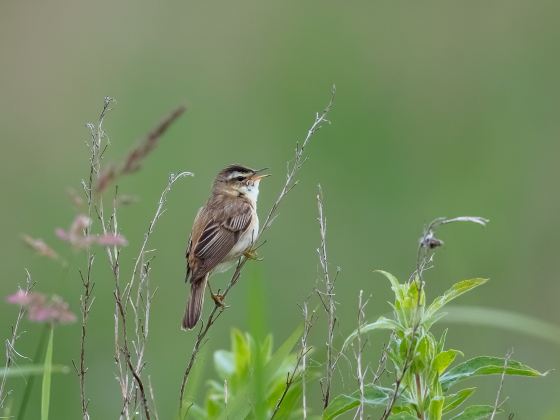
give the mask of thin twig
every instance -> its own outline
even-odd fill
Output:
[[[80,306],[82,318],[81,328],[80,349],[80,355],[79,368],[77,371],[80,383],[80,394],[82,414],[82,418],[85,420],[89,420],[89,414],[88,410],[89,400],[86,396],[85,381],[85,376],[87,372],[86,362],[86,338],[89,315],[93,301],[92,293],[94,285],[91,280],[91,273],[93,265],[94,255],[92,254],[89,258],[87,266],[87,272],[85,278],[81,270],[80,272],[83,288],[83,293],[80,298]]]
[[[295,155],[294,159],[291,165],[288,163],[285,183],[280,192],[275,202],[272,206],[257,236],[253,242],[258,243],[264,232],[268,230],[278,214],[278,208],[288,194],[297,184],[296,176],[306,160],[304,152],[314,134],[322,127],[324,123],[328,123],[327,116],[334,104],[335,87],[333,86],[330,99],[326,107],[321,113],[317,113],[314,121],[309,129],[305,138],[301,145],[296,144]],[[206,323],[202,323],[185,369],[180,389],[179,402],[181,412],[182,408],[185,388],[193,366],[205,338],[209,330],[226,308],[224,305],[220,305],[216,303],[208,317]],[[231,278],[224,292],[221,294],[224,299],[239,279],[243,268],[247,261],[247,257],[241,257]]]
[[[363,325],[365,317],[364,309],[369,300],[363,301],[363,290],[360,289],[358,301],[358,313],[357,320],[358,324],[357,333],[357,344],[358,350],[354,352],[357,363],[356,373],[360,394],[360,403],[353,419],[359,418],[357,419],[363,420],[365,405],[365,379],[367,368],[365,370],[362,365],[363,361],[362,355],[366,342],[362,342],[361,326]]]
[[[320,246],[317,250],[322,271],[324,286],[324,290],[323,295],[325,296],[326,302],[321,299],[327,313],[328,323],[326,346],[327,350],[327,359],[325,369],[325,376],[321,382],[321,387],[323,395],[323,408],[326,409],[330,401],[332,379],[337,358],[334,354],[333,346],[334,336],[334,331],[337,320],[336,315],[336,310],[334,286],[335,282],[331,278],[329,273],[326,240],[326,232],[327,226],[324,214],[324,205],[322,187],[319,184],[317,197],[318,213],[318,219],[320,230],[320,237],[321,239]]]
[[[316,311],[314,310],[312,311],[311,316],[309,316],[308,305],[307,299],[303,304],[302,311],[304,319],[304,323],[305,327],[301,339],[301,349],[308,349],[308,334],[316,316]],[[301,360],[302,368],[301,378],[302,382],[302,408],[303,420],[307,420],[307,401],[306,390],[307,386],[306,382],[307,364],[307,352],[304,352],[302,356],[302,362]]]
[[[389,345],[384,343],[382,353],[380,359],[379,359],[377,368],[373,375],[373,379],[372,382],[374,385],[378,383],[381,378],[381,377],[386,371],[386,364],[388,356],[388,349]],[[389,342],[390,342],[394,339],[393,335],[392,333]]]
[[[503,372],[502,373],[495,401],[492,413],[489,420],[494,420],[498,410],[500,407],[507,399],[501,402],[500,401],[504,382],[508,365],[509,362],[513,354],[513,349],[510,349],[506,354],[504,360]]]
[[[308,311],[307,300],[303,303],[302,311],[304,318],[304,330],[302,334],[300,350],[299,350],[294,367],[287,375],[284,389],[276,404],[270,419],[275,418],[288,392],[298,376],[300,377],[303,382],[303,418],[307,419],[307,412],[305,398],[305,372],[306,366],[305,366],[307,354],[311,351],[311,347],[306,346],[310,330],[316,318],[316,313],[314,310],[309,317]],[[300,372],[300,364],[302,368]]]
[[[86,346],[87,330],[89,315],[94,299],[92,292],[94,285],[91,277],[94,260],[94,255],[90,246],[87,247],[86,258],[87,269],[85,277],[80,270],[80,275],[83,287],[83,291],[80,297],[81,321],[80,354],[79,368],[77,370],[77,374],[79,379],[81,408],[82,416],[83,420],[89,420],[90,416],[88,411],[89,399],[86,394],[86,384],[85,379],[87,371],[86,362]],[[103,152],[102,146],[103,140],[107,138],[103,128],[104,120],[114,100],[114,99],[108,96],[104,98],[104,103],[96,125],[90,123],[86,124],[90,131],[90,141],[89,145],[90,153],[89,163],[90,161],[89,176],[87,182],[82,179],[82,184],[86,198],[88,217],[91,220],[95,205],[93,192],[94,186],[99,177],[101,156]],[[86,224],[84,231],[85,237],[90,236],[91,232],[91,224]]]
[[[25,307],[21,305],[15,322],[11,329],[11,333],[10,338],[6,339],[5,344],[5,350],[6,360],[4,368],[4,373],[0,382],[0,408],[4,408],[5,401],[10,392],[5,392],[5,388],[9,369],[15,362],[15,358],[20,354],[15,351],[15,346],[16,342],[19,337],[19,326],[22,319],[26,312]],[[26,270],[26,285],[24,291],[26,297],[29,294],[34,285],[30,274],[28,270]]]
[[[151,378],[150,374],[149,376],[148,374],[148,385],[150,397],[154,410],[153,409],[154,413],[155,420],[159,420],[159,417],[155,399],[155,395],[153,389]]]
[[[139,402],[144,416],[148,420],[153,415],[158,418],[152,388],[146,386],[142,373],[145,363],[145,351],[148,334],[151,303],[154,295],[149,286],[149,275],[151,258],[147,257],[146,247],[155,225],[163,213],[167,195],[175,181],[192,173],[183,172],[177,175],[171,173],[166,187],[162,193],[154,216],[149,225],[135,262],[130,280],[122,286],[120,275],[120,248],[123,244],[115,243],[105,248],[108,260],[114,279],[114,292],[115,304],[114,321],[115,361],[117,368],[117,375],[122,399],[121,418],[129,419],[135,416]],[[117,170],[111,167],[101,173],[100,168],[100,160],[107,148],[108,138],[102,127],[103,119],[113,100],[106,97],[105,104],[97,125],[89,124],[92,135],[92,153],[89,183],[82,182],[86,193],[89,215],[95,210],[104,236],[109,234],[118,235],[119,231],[117,210],[121,201],[118,196],[118,187],[115,188],[112,211],[108,220],[105,215],[102,192],[120,175],[129,174],[139,169],[142,162],[152,151],[169,126],[185,111],[185,107],[179,107],[157,125],[136,148],[131,151]],[[86,322],[90,305],[86,304],[88,295],[86,287],[82,307],[83,317]],[[130,309],[133,313],[134,331],[129,332],[128,327],[130,323],[128,317]],[[82,398],[83,411],[88,409],[85,394]],[[83,287],[90,284],[88,275]],[[87,369],[80,368],[82,378]],[[149,400],[153,403],[151,411]],[[106,139],[106,144],[101,144]]]
[[[113,266],[116,281],[114,294],[121,326],[120,338],[116,329],[117,351],[124,356],[129,371],[135,383],[135,387],[129,387],[129,382],[121,379],[121,387],[124,387],[123,397],[124,395],[123,408],[132,401],[135,388],[140,394],[141,402],[146,419],[150,419],[150,411],[148,401],[148,395],[141,373],[145,364],[144,357],[149,328],[149,321],[151,302],[153,295],[149,288],[149,281],[150,261],[146,259],[146,247],[157,223],[164,211],[168,195],[176,181],[187,176],[192,176],[191,172],[182,172],[178,174],[171,174],[167,184],[160,196],[155,213],[149,224],[135,262],[131,278],[122,291],[118,282],[118,265]],[[133,362],[127,334],[127,309],[129,305],[134,314],[135,330],[135,339],[132,344],[136,361]],[[114,231],[118,229],[115,206],[112,217]],[[116,248],[113,252],[113,261],[118,261],[118,251]],[[132,298],[132,291],[136,289],[136,299]],[[155,406],[152,400],[152,405],[155,411]]]

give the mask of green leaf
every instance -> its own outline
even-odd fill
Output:
[[[432,336],[429,333],[422,336],[418,342],[416,346],[416,355],[414,358],[413,362],[416,367],[423,370],[427,366],[428,366],[432,358],[435,347]]]
[[[441,352],[444,350],[445,346],[445,342],[448,330],[446,329],[445,329],[442,334],[439,340],[437,347],[437,352]]]
[[[433,368],[437,371],[438,375],[442,375],[453,362],[458,354],[463,355],[463,353],[457,350],[450,349],[450,350],[443,351],[436,355],[433,361]]]
[[[432,303],[428,308],[426,314],[426,319],[428,320],[434,316],[441,308],[451,301],[455,299],[465,293],[487,282],[489,279],[477,278],[473,278],[475,279],[464,280],[456,283],[441,296],[435,299]]]
[[[359,406],[360,402],[360,391],[358,390],[349,395],[340,394],[333,399],[323,413],[323,420],[328,420],[333,419]],[[386,406],[392,391],[389,389],[380,387],[373,385],[368,385],[364,387],[364,404],[368,406]]]
[[[289,419],[293,413],[297,412],[299,404],[301,400],[302,396],[302,386],[301,381],[297,383],[293,384],[287,393],[275,417],[279,419]],[[269,405],[272,411],[276,405],[278,399],[271,401]],[[296,417],[301,418],[302,416]]]
[[[434,397],[430,402],[428,410],[429,414],[429,419],[432,420],[440,420],[442,419],[442,415],[444,403],[444,397],[440,396],[436,397]]]
[[[458,306],[454,305],[446,308],[447,315],[443,321],[449,323],[457,323],[500,328],[506,330],[526,334],[533,337],[549,341],[560,346],[560,326],[543,321],[539,319],[515,312],[491,308],[483,308],[471,306]]]
[[[241,331],[233,328],[232,333],[232,346],[233,354],[235,362],[235,368],[236,372],[240,373],[245,371],[246,367],[249,365],[251,357],[251,344]]]
[[[13,377],[17,376],[21,376],[42,375],[45,370],[45,365],[38,365],[30,364],[28,365],[23,365],[15,367],[5,368],[0,368],[0,376]],[[70,372],[70,367],[63,365],[51,365],[51,373],[61,373],[66,374]]]
[[[399,328],[399,324],[393,320],[382,316],[372,323],[366,324],[360,327],[360,334],[364,334],[376,330],[391,330]],[[342,347],[342,352],[358,335],[358,328],[347,337]]]
[[[469,360],[454,367],[444,374],[440,379],[443,388],[447,389],[451,386],[460,381],[474,376],[491,375],[501,375],[504,371],[505,358],[485,356],[480,356]],[[508,375],[512,375],[532,377],[546,376],[547,372],[542,373],[528,366],[517,361],[509,360],[505,372]]]
[[[405,297],[404,296],[401,285],[395,276],[388,272],[381,270],[374,270],[375,273],[379,273],[386,277],[390,282],[391,283],[391,287],[395,295],[396,300],[401,300]]]
[[[397,414],[392,415],[387,419],[391,420],[418,420],[418,417],[406,412],[402,412]]]
[[[467,408],[462,412],[451,419],[452,420],[484,420],[488,418],[492,413],[495,407],[487,405],[474,405]],[[498,409],[495,411],[498,413],[502,412],[502,410]]]
[[[456,408],[460,405],[473,394],[476,388],[466,388],[457,392],[457,393],[449,395],[445,397],[445,403],[443,408],[443,412],[445,413],[452,410]]]
[[[50,395],[51,387],[52,360],[53,352],[53,345],[54,327],[51,325],[49,338],[45,355],[44,365],[43,372],[42,389],[41,396],[41,420],[48,420],[49,414]]]
[[[299,340],[303,331],[303,325],[299,325],[293,332],[272,356],[268,362],[264,365],[264,380],[268,388],[269,381],[273,380],[275,375],[289,357],[292,350]],[[239,389],[237,393],[228,403],[228,411],[224,410],[219,418],[222,419],[244,419],[252,408],[250,396],[250,390],[254,389],[254,378],[249,378]]]

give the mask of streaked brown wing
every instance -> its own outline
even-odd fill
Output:
[[[200,207],[195,217],[193,224],[193,229],[190,234],[189,237],[187,244],[186,254],[187,266],[187,270],[186,274],[185,281],[187,281],[191,273],[192,269],[190,262],[189,264],[190,259],[189,257],[191,253],[193,235],[194,229],[197,225],[199,220],[199,217],[204,207]]]
[[[206,223],[199,237],[197,238],[196,243],[192,242],[188,254],[188,264],[194,278],[200,278],[204,276],[222,262],[235,245],[239,238],[240,234],[244,232],[251,224],[252,214],[252,208],[248,203],[242,202],[233,209],[230,206],[228,213],[232,212],[235,216],[227,217],[224,211],[220,211],[213,215]]]

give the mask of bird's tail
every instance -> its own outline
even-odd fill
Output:
[[[201,316],[203,300],[204,300],[204,295],[208,278],[207,274],[202,278],[196,279],[192,279],[190,296],[187,302],[186,309],[182,323],[183,329],[188,330],[193,329],[199,320]]]

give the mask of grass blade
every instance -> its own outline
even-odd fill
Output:
[[[548,341],[560,346],[560,326],[555,325],[530,316],[519,313],[499,309],[470,306],[463,306],[453,305],[445,309],[446,315],[441,322],[485,326],[499,328],[524,334]]]
[[[51,389],[52,360],[53,350],[53,344],[54,328],[51,324],[49,338],[45,355],[44,367],[42,384],[41,401],[41,420],[48,420],[49,414],[50,393]]]
[[[3,368],[0,368],[0,375],[5,375],[8,377],[25,377],[37,375],[42,375],[45,371],[45,365],[40,365],[31,364],[15,367],[11,367],[7,369]],[[66,374],[70,372],[70,367],[63,365],[51,365],[51,373],[62,373]]]

